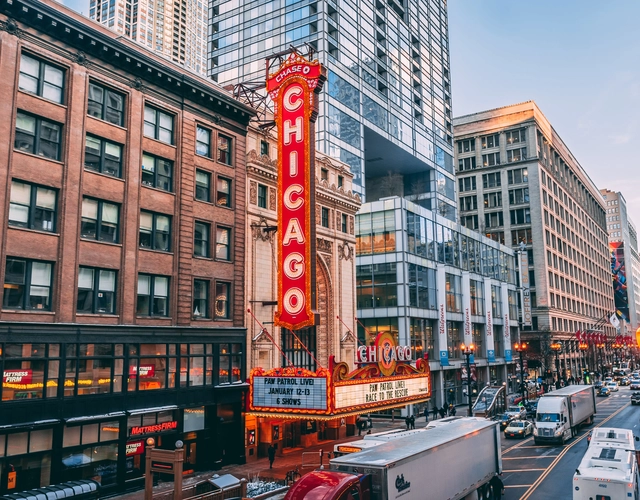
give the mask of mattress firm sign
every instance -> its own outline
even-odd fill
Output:
[[[419,399],[429,397],[429,377],[412,377],[414,378],[386,380],[382,377],[379,381],[345,385],[339,385],[335,387],[335,408],[338,410],[351,407],[375,404],[383,405],[396,403],[405,400]]]
[[[256,410],[273,410],[289,408],[299,410],[327,410],[327,378],[313,377],[257,377],[253,377],[253,396],[252,407]]]

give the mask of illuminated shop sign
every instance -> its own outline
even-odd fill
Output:
[[[3,373],[3,383],[8,384],[30,384],[32,381],[32,370],[5,370]]]
[[[408,400],[426,398],[430,394],[429,379],[424,377],[419,378],[396,378],[386,381],[380,381],[372,382],[368,380],[364,382],[350,385],[340,385],[335,388],[335,407],[337,410],[375,404],[377,403],[385,405]]]
[[[315,137],[314,124],[318,111],[318,95],[326,78],[324,69],[318,61],[310,61],[292,52],[275,73],[267,74],[267,90],[274,104],[274,111],[278,132],[278,252],[279,257],[278,308],[275,314],[275,325],[294,330],[315,324],[315,238],[315,198],[314,145]]]
[[[144,426],[135,426],[130,429],[130,435],[139,435],[156,433],[169,431],[177,429],[178,425],[178,421],[170,421],[157,424]]]
[[[129,376],[134,377],[138,376],[141,378],[147,378],[155,376],[155,365],[142,365],[138,367],[136,366],[129,366]]]
[[[143,454],[145,449],[145,445],[144,441],[137,441],[133,442],[126,443],[126,456],[133,456]]]

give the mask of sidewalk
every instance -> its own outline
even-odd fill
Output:
[[[284,449],[283,455],[276,456],[273,469],[269,468],[268,458],[264,457],[247,463],[243,465],[228,465],[217,471],[204,471],[183,480],[183,487],[211,478],[215,474],[230,474],[238,478],[245,478],[250,481],[258,477],[267,480],[284,480],[288,471],[292,470],[297,466],[301,474],[314,470],[320,465],[319,453],[321,449],[324,456],[323,463],[328,464],[327,452],[333,452],[335,444],[349,442],[362,439],[362,436],[357,435],[333,441],[325,441],[315,446],[307,448]],[[405,429],[404,418],[396,418],[394,422],[389,419],[373,420],[372,433],[382,432],[397,429]],[[113,497],[122,500],[139,500],[143,498],[144,492],[140,490],[132,493],[127,493]],[[154,487],[154,493],[170,490],[174,487],[172,482],[161,483]],[[425,425],[424,417],[418,417],[416,421],[416,427],[421,427]],[[305,452],[305,461],[313,463],[307,467],[302,468],[303,458]],[[316,458],[306,454],[314,452],[319,454]]]

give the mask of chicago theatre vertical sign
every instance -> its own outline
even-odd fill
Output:
[[[280,271],[278,281],[278,309],[275,314],[275,325],[292,330],[316,325],[316,311],[315,269],[316,261],[315,208],[315,122],[318,112],[318,95],[326,78],[324,69],[318,61],[310,61],[293,51],[272,74],[267,65],[267,90],[274,104],[275,119],[278,130],[278,250]]]

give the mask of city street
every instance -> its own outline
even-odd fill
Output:
[[[520,442],[503,439],[503,474],[502,479],[505,485],[505,500],[545,500],[551,498],[567,499],[572,497],[572,477],[587,448],[586,436],[590,430],[596,426],[605,426],[637,429],[640,415],[639,410],[629,404],[632,391],[622,387],[620,391],[606,398],[597,400],[597,412],[594,425],[581,428],[578,435],[563,446],[535,446],[532,436]]]

